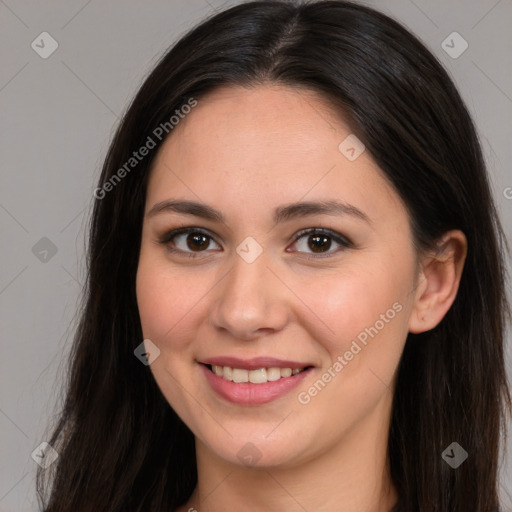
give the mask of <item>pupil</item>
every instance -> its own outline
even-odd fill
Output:
[[[208,238],[203,234],[197,233],[195,234],[190,234],[187,238],[187,244],[188,246],[191,250],[200,249],[206,248],[208,245]]]
[[[314,251],[315,252],[322,252],[321,248],[322,249],[329,249],[331,244],[330,239],[331,238],[325,235],[316,235],[309,237],[310,241],[312,241],[312,244],[309,244],[310,249]]]

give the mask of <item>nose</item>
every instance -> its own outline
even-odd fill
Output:
[[[227,332],[235,339],[248,341],[253,340],[265,334],[269,334],[283,329],[289,318],[290,310],[287,306],[290,296],[282,282],[275,275],[276,271],[271,269],[264,252],[254,262],[248,263],[235,253],[233,267],[219,284],[210,315],[212,323],[217,329]]]

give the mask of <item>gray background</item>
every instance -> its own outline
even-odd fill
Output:
[[[85,227],[99,170],[118,119],[145,76],[169,45],[205,16],[219,8],[237,3],[211,0],[143,1],[28,1],[0,0],[0,73],[1,139],[0,223],[3,243],[0,273],[1,337],[0,380],[0,512],[37,511],[34,488],[36,464],[30,454],[45,438],[48,422],[54,413],[72,335],[80,288],[84,278]],[[414,0],[365,1],[398,19],[420,37],[438,55],[455,80],[478,126],[491,176],[494,192],[507,233],[512,232],[511,116],[512,112],[511,34],[512,0]],[[43,31],[49,32],[60,46],[51,56],[44,60],[30,46]],[[450,57],[440,45],[455,30],[470,44],[467,50],[457,58]],[[502,467],[502,492],[512,494],[512,450],[510,446]],[[51,240],[58,252],[45,254],[32,249],[44,236]],[[504,509],[512,511],[512,500],[503,498]]]

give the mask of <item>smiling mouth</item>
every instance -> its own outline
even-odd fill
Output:
[[[262,368],[250,370],[226,366],[222,366],[206,364],[205,366],[213,373],[227,381],[238,383],[242,383],[263,384],[269,382],[273,382],[296,375],[312,367],[313,366],[308,366],[299,369],[271,367],[269,368]]]

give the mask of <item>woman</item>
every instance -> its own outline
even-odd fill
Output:
[[[501,427],[511,404],[504,365],[503,335],[509,310],[504,288],[504,237],[497,217],[477,136],[468,112],[447,73],[419,41],[395,21],[367,7],[341,1],[306,3],[248,2],[215,15],[182,38],[157,64],[132,102],[110,146],[98,187],[90,231],[89,270],[84,312],[75,338],[67,400],[50,442],[60,457],[39,480],[42,497],[45,482],[53,484],[43,505],[44,511],[187,511],[254,510],[498,512],[497,473]]]

